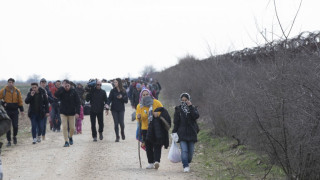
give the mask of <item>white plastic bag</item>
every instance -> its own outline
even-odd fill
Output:
[[[171,136],[173,141],[177,143],[179,139],[178,134],[176,133],[172,133]]]
[[[175,143],[172,139],[172,143],[169,151],[168,158],[172,163],[176,163],[181,162],[181,153],[179,148],[177,144],[178,143]]]

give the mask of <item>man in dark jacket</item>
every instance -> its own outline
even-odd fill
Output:
[[[95,143],[97,140],[96,120],[96,118],[98,119],[99,129],[99,139],[102,140],[103,140],[103,130],[104,126],[103,119],[103,114],[104,108],[108,103],[108,99],[105,90],[101,89],[101,82],[99,79],[96,84],[96,86],[92,91],[87,94],[86,99],[87,101],[91,101],[90,102],[91,107],[90,112],[91,127],[93,140]],[[108,107],[106,107],[106,112],[108,115]]]
[[[54,99],[50,90],[49,89],[48,85],[47,87],[47,82],[45,78],[42,78],[40,81],[40,87],[45,90],[48,100],[48,101],[50,104],[54,102]],[[46,129],[47,125],[47,117],[46,115],[43,119],[43,121],[42,125],[43,125],[41,133],[43,141],[44,140],[45,140]]]
[[[80,99],[77,92],[72,88],[69,80],[64,80],[63,84],[62,82],[62,87],[59,88],[57,92],[54,93],[55,97],[59,99],[61,103],[60,106],[60,112],[63,128],[63,133],[65,141],[65,143],[64,147],[69,147],[69,144],[73,146],[73,141],[72,137],[74,133],[75,127],[75,119],[79,118],[80,110]],[[70,132],[68,137],[68,127],[70,128]]]
[[[59,101],[54,95],[61,86],[61,82],[62,81],[58,80],[54,83],[54,85],[50,90],[53,96],[53,102],[51,104],[51,113],[50,120],[52,124],[52,131],[55,132],[55,131],[60,132],[61,123],[60,108],[60,103]]]
[[[26,104],[30,104],[29,106],[28,115],[31,120],[32,128],[32,132],[33,144],[36,144],[36,142],[41,142],[41,134],[43,130],[44,124],[43,126],[44,121],[43,119],[49,116],[49,109],[48,100],[46,92],[43,88],[39,88],[37,83],[32,83],[31,86],[30,92],[28,93],[26,98],[25,101]],[[38,139],[36,134],[38,128]]]

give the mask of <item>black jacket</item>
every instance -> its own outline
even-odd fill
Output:
[[[190,107],[189,105],[190,111],[186,117],[186,114],[182,111],[181,106],[177,106],[175,107],[174,120],[174,128],[172,131],[172,133],[177,133],[179,137],[179,142],[182,141],[188,141],[197,142],[197,135],[199,128],[196,121],[199,117],[199,114],[197,109],[195,106],[191,105]]]
[[[119,111],[117,112],[124,111],[125,109],[125,105],[123,104],[128,103],[128,97],[126,91],[122,91],[118,92],[117,88],[113,88],[110,92],[109,96],[108,100],[109,98],[109,105],[111,102],[111,111]],[[121,93],[122,97],[123,98],[119,99],[117,98],[118,94],[119,96]]]
[[[46,86],[45,89],[48,96],[48,101],[50,104],[54,102],[54,99],[52,94],[51,91],[50,91],[48,86]]]
[[[47,96],[46,90],[40,87],[38,89],[40,97],[39,107],[40,107],[39,112],[41,117],[44,118],[46,113],[49,113],[49,104]],[[36,113],[34,112],[32,112],[33,107],[34,107],[36,102],[34,96],[31,96],[31,93],[32,89],[30,89],[30,93],[29,91],[25,100],[26,105],[27,104],[31,104],[29,106],[28,113],[28,115],[31,119],[32,114]]]
[[[98,113],[103,112],[105,104],[109,103],[108,102],[108,99],[105,90],[101,89],[95,89],[95,90],[87,94],[86,99],[86,101],[90,101],[91,108],[90,109],[91,112]]]
[[[54,96],[60,100],[60,113],[65,115],[68,116],[73,116],[76,114],[80,114],[80,99],[77,92],[72,88],[68,91],[67,91],[62,87],[61,87],[55,92]]]
[[[170,127],[171,125],[171,118],[167,110],[163,107],[156,108],[154,112],[161,112],[161,114],[159,118],[158,116],[157,118],[153,117],[153,120],[149,123],[146,137],[146,141],[149,141],[153,143],[154,144],[158,144],[162,145],[167,149],[169,145],[169,134],[167,130],[166,130],[163,122],[162,121],[160,117],[162,117],[164,118],[169,125]]]

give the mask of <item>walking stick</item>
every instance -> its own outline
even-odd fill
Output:
[[[140,151],[140,146],[141,132],[141,122],[139,122],[139,133],[138,131],[139,134],[138,139],[139,137],[138,142],[138,156],[139,158],[140,168],[142,168],[141,160]]]

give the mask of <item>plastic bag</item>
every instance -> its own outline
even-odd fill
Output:
[[[178,134],[176,133],[172,133],[171,136],[173,141],[177,143],[179,140]]]
[[[181,153],[179,148],[177,144],[177,142],[176,144],[173,140],[172,143],[172,144],[169,151],[168,158],[172,163],[177,163],[181,162]]]

